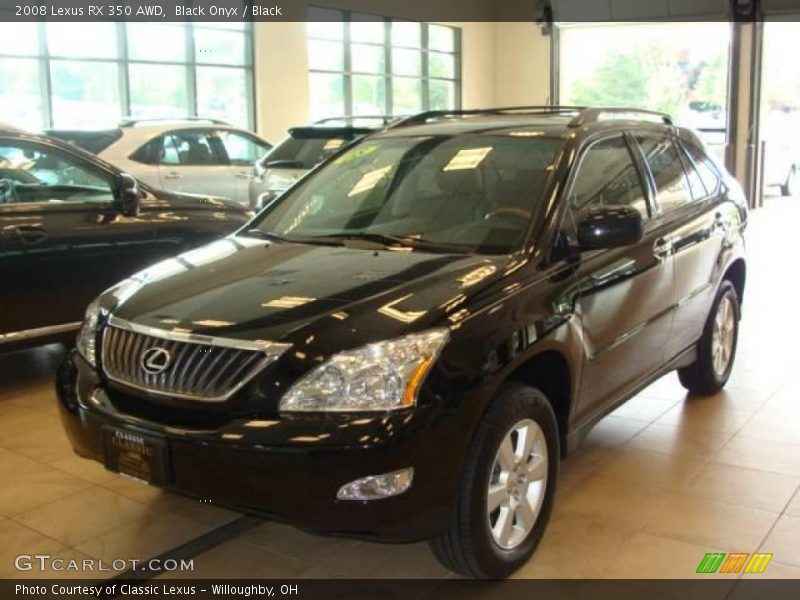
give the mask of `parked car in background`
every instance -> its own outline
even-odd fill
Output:
[[[0,129],[0,318],[0,352],[73,337],[86,306],[98,293],[112,284],[153,263],[226,235],[245,223],[251,213],[237,203],[214,197],[181,195],[157,190],[137,181],[114,166],[73,145],[51,138]]]
[[[744,193],[691,131],[673,126],[668,116],[633,110],[547,107],[426,112],[358,141],[301,180],[235,234],[147,270],[104,292],[87,310],[77,346],[58,370],[57,386],[61,416],[74,450],[116,471],[205,500],[255,509],[310,530],[386,542],[430,541],[435,555],[448,567],[467,576],[505,577],[527,561],[543,536],[554,501],[560,461],[600,419],[666,373],[677,369],[682,384],[695,394],[712,394],[723,388],[733,368],[745,274],[743,231],[748,217]]]
[[[70,142],[103,158],[151,186],[175,192],[211,195],[230,199],[245,205],[249,205],[249,182],[254,162],[272,148],[271,144],[254,134],[217,120],[196,118],[177,120],[124,120],[117,128],[93,131],[71,130],[49,130],[48,135]]]
[[[279,196],[304,174],[353,141],[379,130],[395,119],[391,117],[381,116],[364,116],[348,118],[331,118],[318,121],[308,126],[289,128],[288,136],[254,164],[249,193],[251,206],[257,211]]]
[[[776,110],[763,113],[760,127],[761,137],[764,143],[763,176],[764,186],[777,186],[782,196],[793,196],[799,191],[800,163],[800,111]]]

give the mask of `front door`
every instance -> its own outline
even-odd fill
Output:
[[[672,257],[662,232],[653,222],[647,182],[638,157],[626,138],[620,134],[593,143],[582,153],[569,194],[568,230],[575,231],[581,221],[592,209],[623,205],[635,208],[643,217],[645,234],[641,242],[633,246],[581,252],[577,273],[578,311],[582,322],[585,356],[578,411],[585,416],[602,411],[609,401],[618,397],[660,366],[663,359],[663,348],[669,334],[674,281]]]
[[[107,287],[147,264],[154,258],[148,254],[153,247],[154,230],[148,220],[123,216],[116,210],[114,173],[54,146],[9,138],[0,138],[0,163],[4,165],[0,180],[3,191],[0,206],[0,233],[2,237],[2,253],[0,257],[0,279],[2,290],[0,301],[0,334],[71,324],[81,320],[85,308],[92,299]]]
[[[221,144],[226,156],[230,171],[230,175],[233,181],[233,191],[232,199],[244,205],[250,205],[250,182],[253,175],[253,167],[256,161],[263,157],[270,148],[253,136],[248,135],[242,132],[227,130],[217,130],[217,137]]]

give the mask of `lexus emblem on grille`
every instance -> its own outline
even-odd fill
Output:
[[[141,356],[140,363],[143,370],[148,374],[155,375],[162,373],[167,370],[171,363],[171,354],[166,350],[159,347],[152,347],[143,352]]]

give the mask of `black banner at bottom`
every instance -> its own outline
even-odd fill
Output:
[[[551,599],[633,600],[662,598],[740,600],[776,600],[800,598],[800,580],[771,580],[710,578],[687,580],[509,580],[490,582],[459,579],[437,580],[308,580],[304,579],[252,580],[158,579],[144,581],[122,580],[0,580],[0,595],[1,599],[72,600],[108,599],[225,600],[256,598],[348,599],[399,598],[495,599],[512,600]]]

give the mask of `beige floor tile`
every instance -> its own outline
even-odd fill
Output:
[[[687,392],[681,385],[676,374],[674,372],[666,375],[655,381],[642,391],[640,395],[650,397],[663,398],[669,400],[681,400],[686,397]]]
[[[614,456],[600,466],[596,472],[597,476],[624,482],[634,482],[642,486],[664,490],[678,490],[692,477],[698,472],[703,465],[703,461],[697,458],[650,452],[634,449],[623,449],[616,452]]]
[[[777,522],[767,538],[762,545],[759,551],[773,553],[773,560],[788,565],[795,567],[800,567],[800,518],[783,515]]]
[[[796,517],[800,517],[800,488],[798,488],[793,498],[790,502],[786,508],[785,513],[790,516]]]
[[[731,438],[733,434],[709,431],[702,431],[688,427],[653,423],[629,441],[627,449],[640,449],[645,451],[705,459],[709,458],[717,451]]]
[[[696,570],[706,553],[713,550],[704,545],[694,544],[641,531],[624,544],[609,563],[607,576],[612,578],[629,579],[685,579],[698,577]]]
[[[61,424],[56,418],[42,417],[39,422],[28,429],[19,429],[0,438],[0,446],[38,461],[46,463],[68,457],[74,454]]]
[[[425,543],[388,545],[360,542],[318,561],[322,565],[352,577],[363,578],[401,579],[407,578],[440,579],[448,576],[450,572],[438,563]]]
[[[18,571],[15,567],[15,560],[19,555],[52,554],[61,553],[68,548],[57,541],[12,520],[6,519],[0,522],[0,577],[6,578],[20,576],[24,576],[25,571]]]
[[[76,548],[87,555],[110,562],[116,559],[148,559],[168,551],[208,532],[212,527],[182,515],[170,512],[162,512],[157,514],[151,514],[116,528],[109,532],[81,543]]]
[[[749,437],[769,441],[800,445],[800,424],[793,420],[760,414],[755,414],[742,428],[737,434],[739,436]]]
[[[242,579],[275,578],[289,579],[300,576],[311,568],[311,564],[278,554],[261,547],[235,538],[222,544],[194,558],[194,571],[175,571],[162,574],[160,578],[229,578]]]
[[[629,481],[614,480],[595,476],[587,479],[573,488],[559,500],[557,511],[560,518],[567,519],[577,515],[614,524],[621,529],[639,530],[649,523],[657,512],[671,497],[670,493],[640,485],[633,480]]]
[[[800,445],[781,443],[739,436],[735,436],[712,458],[712,462],[733,465],[779,473],[795,477],[800,477]]]
[[[581,445],[560,464],[557,493],[565,493],[571,488],[596,472],[600,466],[615,455],[611,447],[597,446],[589,447]]]
[[[55,469],[39,464],[35,464],[15,475],[13,481],[6,485],[0,486],[0,513],[11,516],[74,494],[91,486],[89,482]]]
[[[691,399],[676,405],[659,418],[656,423],[677,426],[699,430],[724,433],[736,433],[752,416],[752,412],[735,408],[721,395],[711,397]]]
[[[101,484],[109,481],[118,477],[118,475],[105,469],[101,463],[72,454],[71,456],[65,457],[48,463],[48,465],[61,471],[74,475],[92,483]]]
[[[340,552],[345,552],[358,542],[342,538],[318,536],[312,535],[290,526],[272,522],[265,523],[243,534],[240,539],[290,557],[313,563],[323,560],[329,555]]]
[[[624,543],[634,535],[635,531],[621,526],[615,521],[596,516],[571,512],[567,513],[561,512],[550,524],[540,545],[532,559],[512,576],[516,579],[549,579],[602,578],[607,576],[608,564],[618,554]],[[590,544],[585,543],[587,539],[591,540]]]
[[[782,512],[800,483],[800,478],[759,470],[720,464],[712,463],[704,466],[698,474],[689,481],[683,489],[686,493],[713,500],[775,512]]]
[[[690,543],[731,551],[746,551],[757,547],[767,534],[779,515],[775,513],[684,495],[679,495],[672,498],[659,509],[650,523],[645,527],[645,531],[654,535],[675,539]]]
[[[660,417],[682,400],[682,396],[674,396],[671,398],[648,396],[641,394],[627,401],[614,411],[610,416],[642,420],[650,422]]]
[[[73,547],[89,539],[123,526],[147,514],[147,507],[139,503],[99,487],[94,486],[84,491],[17,515],[15,519],[31,528]]]
[[[619,416],[615,413],[604,418],[593,427],[581,443],[581,448],[590,448],[595,446],[610,447],[614,447],[622,445],[631,439],[648,426],[649,421],[642,420],[635,418],[627,418]]]

